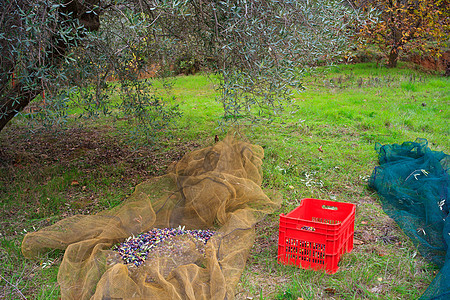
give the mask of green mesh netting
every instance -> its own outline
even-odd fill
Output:
[[[379,193],[384,211],[396,221],[417,247],[422,256],[438,265],[441,269],[439,273],[422,296],[422,299],[450,299],[450,251],[447,251],[450,243],[450,221],[448,217],[450,207],[448,203],[450,175],[450,156],[444,153],[430,150],[428,143],[425,139],[418,139],[414,142],[406,142],[402,144],[383,145],[377,144],[376,147],[379,157],[380,166],[375,168],[370,179],[369,185]]]

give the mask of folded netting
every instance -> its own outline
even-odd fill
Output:
[[[406,142],[402,144],[383,145],[377,144],[376,147],[379,157],[380,166],[375,168],[368,184],[375,189],[380,196],[384,211],[395,220],[417,247],[421,255],[441,268],[439,273],[422,296],[422,299],[450,299],[450,252],[448,248],[450,241],[449,199],[450,191],[450,156],[442,152],[432,151],[428,146],[428,142],[423,139],[418,139],[414,142]]]
[[[78,215],[62,220],[51,226],[26,235],[22,244],[22,251],[25,257],[32,258],[50,249],[66,249],[57,277],[63,299],[234,299],[234,289],[239,281],[255,237],[254,224],[279,207],[280,201],[268,198],[261,189],[263,148],[228,137],[215,145],[185,155],[179,162],[170,167],[167,175],[149,180],[137,186],[133,194],[118,207],[93,215]],[[188,239],[180,240],[179,249],[166,255],[160,251],[148,256],[144,263],[138,266],[124,264],[112,247],[128,238],[155,228],[174,228],[180,226],[189,229],[214,229],[216,233],[210,238],[202,252]]]

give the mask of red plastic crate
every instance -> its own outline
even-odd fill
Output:
[[[278,262],[284,264],[291,265],[295,265],[304,269],[324,270],[328,273],[333,274],[338,270],[338,263],[342,254],[346,252],[350,252],[353,248],[353,243],[355,212],[355,205],[350,203],[336,202],[309,198],[301,200],[301,205],[286,215],[282,214],[280,216],[278,252]]]

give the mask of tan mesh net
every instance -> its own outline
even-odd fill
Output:
[[[147,181],[137,186],[134,193],[118,207],[95,215],[79,215],[68,218],[37,232],[27,234],[23,240],[22,251],[25,257],[32,258],[50,249],[66,249],[58,274],[62,299],[234,299],[234,289],[239,280],[255,236],[254,225],[267,214],[272,212],[280,205],[279,200],[269,199],[261,189],[263,148],[229,138],[215,145],[185,155],[181,161],[170,167],[167,175]],[[207,242],[203,255],[192,240],[181,238],[177,240],[179,252],[170,253],[152,252],[144,263],[138,267],[123,264],[117,253],[111,250],[112,246],[131,236],[157,228],[176,227],[180,225],[188,229],[214,229],[217,233]]]

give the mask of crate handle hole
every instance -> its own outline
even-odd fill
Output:
[[[338,210],[338,207],[335,206],[323,205],[322,206],[323,209],[334,210]]]
[[[314,227],[308,226],[303,226],[299,229],[307,231],[312,231],[313,233],[316,229]],[[298,228],[301,226],[296,227]]]

